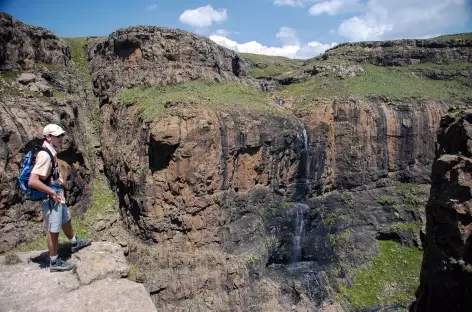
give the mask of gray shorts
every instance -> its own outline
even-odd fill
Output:
[[[62,229],[62,225],[70,221],[71,218],[69,210],[66,204],[58,204],[54,206],[50,203],[49,199],[42,202],[41,207],[42,212],[44,221],[45,229],[49,232],[55,233],[59,233]]]

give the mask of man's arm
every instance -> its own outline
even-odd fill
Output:
[[[57,201],[57,195],[55,190],[43,183],[40,179],[45,179],[50,171],[51,165],[51,160],[48,154],[44,151],[40,151],[36,158],[35,164],[30,175],[28,183],[29,186],[39,191],[41,191],[49,195],[51,199],[55,202]]]
[[[39,174],[31,173],[28,183],[29,186],[39,191],[46,193],[52,197],[55,197],[56,192],[50,187],[41,182]]]

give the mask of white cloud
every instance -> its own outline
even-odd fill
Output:
[[[281,27],[279,31],[276,35],[276,39],[277,38],[285,45],[294,45],[298,44],[298,39],[297,35],[296,30],[288,27]]]
[[[310,15],[319,15],[323,14],[334,15],[361,10],[362,4],[357,0],[326,0],[317,3],[310,7],[309,12]]]
[[[219,36],[210,36],[211,40],[218,44],[228,48],[237,52],[250,53],[269,55],[273,55],[284,56],[294,58],[300,46],[293,45],[295,46],[270,47],[264,46],[256,41],[252,41],[244,43],[238,43],[225,37]]]
[[[343,21],[339,26],[338,33],[352,41],[375,40],[386,40],[406,38],[421,38],[432,34],[439,33],[445,28],[450,26],[463,24],[468,18],[470,13],[467,9],[466,0],[418,0],[414,1],[406,0],[369,0],[362,15],[356,16]]]
[[[300,0],[274,0],[274,4],[278,6],[290,6],[294,7],[299,6],[304,6],[304,1]]]
[[[155,4],[149,4],[151,5],[147,5],[146,8],[148,10],[153,10],[157,8],[157,5]]]
[[[265,46],[255,41],[252,41],[244,43],[239,43],[223,36],[214,35],[210,36],[211,40],[218,44],[238,52],[259,54],[275,56],[284,56],[290,58],[295,58],[304,59],[316,56],[322,53],[326,50],[336,45],[336,43],[324,44],[314,41],[302,45],[299,41],[295,30],[287,27],[281,27],[276,36],[284,44],[278,47],[274,46],[271,47]]]
[[[225,29],[218,29],[211,35],[224,36],[222,37],[227,37],[231,32]]]
[[[323,53],[328,49],[334,47],[337,43],[325,44],[319,42],[313,41],[304,46],[301,46],[299,50],[297,52],[297,58],[302,58],[302,59],[314,57]]]
[[[383,37],[385,33],[391,32],[393,28],[393,24],[380,23],[374,19],[367,19],[356,17],[354,17],[347,20],[343,21],[339,27],[338,32],[342,35],[352,40],[358,41],[359,40],[377,40]]]
[[[227,9],[220,9],[216,10],[210,5],[209,5],[195,9],[186,10],[180,15],[179,20],[183,23],[191,26],[195,28],[203,28],[210,27],[214,23],[220,23],[228,19],[227,13]]]

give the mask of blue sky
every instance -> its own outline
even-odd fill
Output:
[[[0,0],[0,10],[11,14],[26,23],[44,27],[54,32],[59,36],[76,36],[107,35],[117,29],[134,25],[152,25],[183,29],[210,37],[213,41],[237,51],[303,58],[315,56],[337,43],[349,41],[378,40],[386,40],[402,38],[424,38],[442,34],[472,31],[472,0],[231,0],[182,1],[160,0],[94,0],[69,1],[59,0]]]

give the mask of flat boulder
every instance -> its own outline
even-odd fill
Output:
[[[49,259],[46,251],[23,253],[10,253],[6,255],[0,256],[0,298],[1,306],[0,311],[75,311],[79,312],[86,311],[92,312],[97,311],[144,311],[157,311],[148,293],[143,285],[124,278],[129,274],[129,266],[124,256],[122,247],[118,244],[107,242],[94,242],[91,246],[87,247],[72,255],[69,261],[77,265],[76,270],[65,272],[50,272],[48,267]]]

